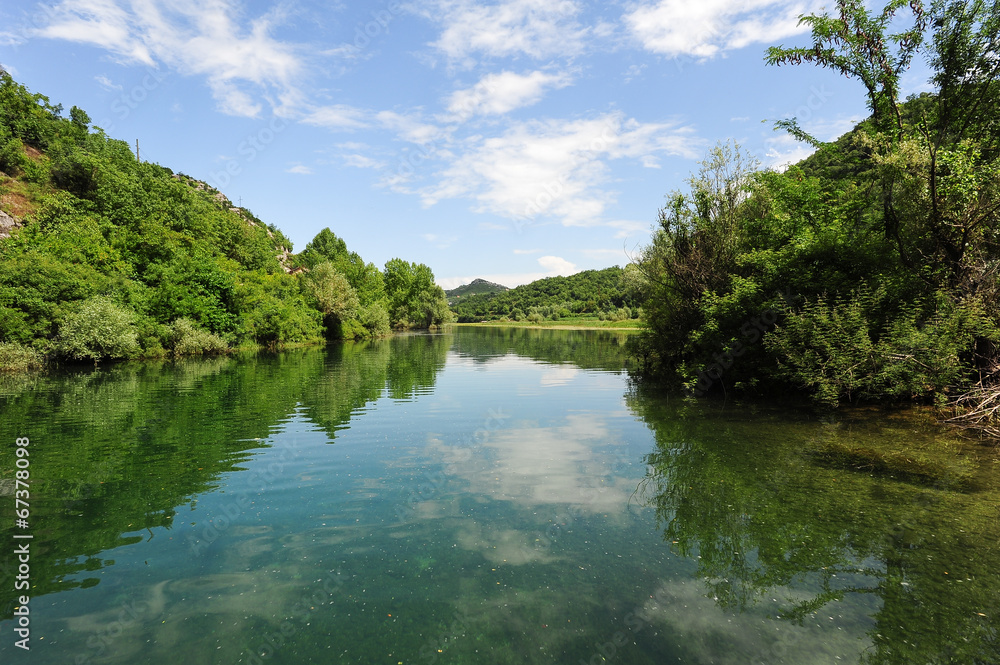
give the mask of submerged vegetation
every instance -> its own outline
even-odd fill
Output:
[[[804,48],[770,48],[766,60],[771,65],[815,64],[858,80],[865,86],[870,117],[837,141],[823,144],[790,119],[776,124],[817,148],[813,156],[781,173],[764,169],[738,147],[728,143],[714,148],[685,191],[671,193],[652,240],[636,262],[642,276],[643,311],[648,328],[634,348],[644,376],[695,392],[807,392],[826,405],[846,400],[917,400],[941,404],[977,386],[995,395],[1000,374],[1000,107],[1000,6],[994,2],[890,2],[884,9],[869,11],[862,3],[841,0],[831,13],[802,18],[812,29],[814,45]],[[927,57],[935,92],[900,99],[900,79],[915,57]]]
[[[74,106],[67,117],[43,95],[31,93],[0,69],[0,369],[23,370],[40,366],[45,358],[76,361],[221,353],[238,348],[280,348],[332,339],[355,339],[387,335],[392,328],[424,328],[450,319],[443,291],[434,284],[430,268],[393,258],[383,270],[363,260],[329,229],[322,230],[300,255],[291,254],[291,243],[276,229],[205,184],[161,166],[138,161],[128,145],[91,126],[88,114]]]

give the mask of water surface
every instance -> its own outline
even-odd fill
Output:
[[[31,652],[14,647],[14,556],[0,554],[0,662],[9,663],[631,663],[1000,663],[1000,460],[993,449],[957,439],[917,414],[854,409],[831,416],[785,405],[704,403],[672,399],[629,386],[620,332],[460,328],[448,334],[418,335],[252,358],[127,365],[55,373],[33,380],[5,377],[0,387],[0,552],[13,550],[14,507],[3,480],[13,478],[15,437],[31,437]]]

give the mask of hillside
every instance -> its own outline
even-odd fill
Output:
[[[509,287],[482,279],[476,279],[468,284],[463,285],[450,290],[446,290],[445,293],[449,305],[453,305],[461,299],[468,296],[492,293],[496,293],[509,290]]]
[[[628,291],[623,269],[617,266],[601,270],[588,270],[566,277],[550,277],[500,292],[471,295],[452,305],[452,310],[460,323],[502,319],[521,320],[535,317],[541,319],[553,319],[584,314],[602,314],[619,318],[631,318],[638,315],[638,308]]]
[[[449,319],[446,302],[428,267],[392,258],[382,271],[347,249],[346,244],[326,228],[297,256],[283,234],[204,183],[156,164],[139,162],[128,145],[90,127],[88,113],[74,106],[64,118],[63,107],[25,89],[0,69],[0,369],[25,369],[53,359],[73,361],[162,356],[317,343],[326,338],[354,338],[386,334],[393,327],[426,327]]]

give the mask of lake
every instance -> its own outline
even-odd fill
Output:
[[[802,405],[700,401],[662,395],[629,383],[623,333],[491,328],[457,330],[258,356],[68,369],[36,378],[0,376],[0,662],[5,664],[138,663],[353,663],[397,665],[479,663],[645,664],[1000,663],[1000,458],[995,449],[958,438],[919,412],[853,408],[825,414]],[[30,653],[17,647],[14,548],[30,541]],[[28,529],[15,526],[13,486],[17,437],[29,437],[30,515]]]

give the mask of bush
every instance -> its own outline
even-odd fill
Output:
[[[389,335],[391,331],[389,316],[387,310],[379,303],[374,303],[367,307],[361,307],[358,312],[358,319],[371,337],[380,337]]]
[[[169,332],[170,345],[175,356],[225,353],[230,349],[225,341],[217,335],[208,331],[198,328],[190,319],[182,318],[173,322]]]
[[[116,304],[109,297],[97,296],[84,301],[77,312],[69,315],[61,325],[56,347],[61,354],[71,359],[96,361],[105,358],[126,358],[136,356],[140,350],[135,324],[135,317],[132,311]]]
[[[14,342],[0,342],[0,371],[23,372],[41,368],[44,363],[44,356],[33,348]]]

